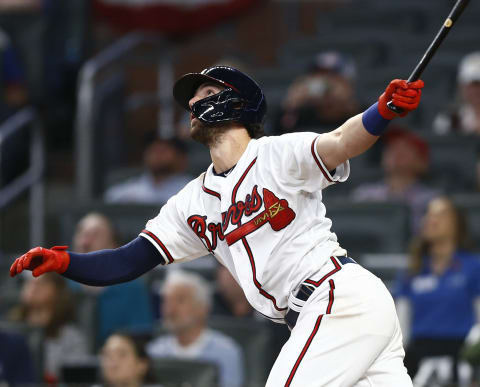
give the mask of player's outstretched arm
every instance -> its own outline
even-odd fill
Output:
[[[164,263],[163,259],[153,245],[143,237],[138,237],[128,244],[116,249],[98,251],[84,254],[68,252],[66,246],[56,246],[51,249],[36,247],[15,260],[10,269],[10,276],[15,276],[25,270],[33,270],[33,276],[37,277],[47,272],[56,272],[78,282],[94,286],[104,286],[133,280],[159,264]]]
[[[387,87],[385,91],[379,98],[377,102],[364,112],[353,117],[346,121],[343,125],[331,132],[323,134],[317,143],[317,151],[323,162],[328,169],[332,170],[347,160],[364,152],[373,145],[385,130],[389,122],[398,115],[392,111],[387,107],[387,103],[392,100],[395,106],[402,108],[404,111],[400,116],[404,116],[418,107],[421,96],[421,90],[424,86],[423,81],[419,80],[414,82],[408,83],[404,80],[394,79]]]

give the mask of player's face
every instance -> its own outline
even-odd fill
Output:
[[[207,312],[206,306],[202,305],[199,302],[195,294],[195,290],[193,287],[181,284],[175,284],[167,287],[164,291],[162,309],[165,325],[167,329],[175,333],[182,333],[198,326],[202,326],[206,318]]]
[[[200,100],[210,96],[218,93],[225,89],[224,88],[224,87],[210,82],[206,82],[199,86],[194,95],[189,101],[189,105],[191,110],[193,105],[193,104]]]
[[[213,143],[215,138],[220,134],[224,132],[227,126],[225,125],[206,125],[191,113],[190,115],[191,129],[191,135],[193,139],[207,146]],[[190,109],[192,108],[193,104],[200,100],[221,92],[225,88],[221,86],[213,83],[204,83],[197,89],[194,95],[189,102]]]

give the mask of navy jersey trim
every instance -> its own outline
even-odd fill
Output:
[[[235,167],[237,165],[235,165],[230,168],[222,172],[218,173],[216,172],[214,167],[212,167],[212,172],[214,176],[222,177],[226,178]]]

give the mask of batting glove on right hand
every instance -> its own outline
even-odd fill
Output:
[[[67,246],[55,246],[50,249],[46,249],[41,247],[36,247],[30,250],[25,254],[15,260],[10,269],[10,276],[13,277],[18,274],[19,274],[24,270],[32,270],[35,278],[47,272],[56,272],[60,274],[64,273],[67,269],[70,263],[70,257],[67,251],[66,252]]]
[[[378,111],[383,118],[390,120],[398,116],[403,117],[418,107],[421,97],[421,90],[424,86],[424,81],[419,80],[409,83],[405,80],[395,79],[388,85],[384,93],[379,97],[378,104]],[[387,107],[388,101],[392,101],[395,106],[403,109],[403,113],[398,115]]]

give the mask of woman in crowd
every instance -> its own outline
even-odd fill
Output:
[[[443,197],[430,200],[419,237],[412,243],[408,271],[399,278],[395,291],[397,307],[407,350],[405,364],[412,377],[419,378],[428,377],[421,370],[422,358],[442,358],[447,361],[431,367],[430,377],[436,373],[436,378],[458,380],[458,353],[469,331],[478,320],[480,313],[480,262],[478,257],[468,252],[466,221],[451,200]],[[420,381],[415,385],[422,385]]]
[[[44,366],[44,381],[48,383],[55,383],[60,379],[61,369],[64,364],[76,362],[87,356],[87,341],[83,333],[76,328],[72,322],[74,306],[66,281],[62,276],[50,275],[28,279],[22,288],[20,305],[13,312],[13,318],[43,330],[44,340],[43,362]]]
[[[111,387],[136,387],[153,384],[154,380],[153,373],[151,367],[151,362],[145,350],[144,343],[139,339],[129,334],[117,332],[111,335],[106,341],[101,353],[101,366],[104,385]]]

